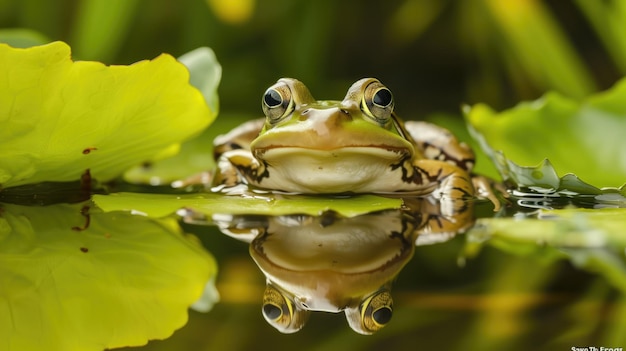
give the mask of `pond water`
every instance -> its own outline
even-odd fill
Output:
[[[232,214],[207,215],[189,208],[164,221],[122,212],[103,212],[90,203],[42,206],[2,205],[3,249],[0,253],[5,299],[10,301],[13,324],[36,322],[34,330],[54,329],[43,333],[44,339],[56,333],[70,337],[63,325],[85,324],[89,328],[110,328],[116,334],[141,334],[144,323],[158,328],[176,328],[184,323],[186,309],[174,305],[179,298],[182,305],[212,268],[203,251],[208,249],[220,269],[215,282],[221,300],[208,312],[189,311],[189,323],[165,340],[153,341],[137,350],[246,350],[264,347],[281,350],[345,349],[350,350],[398,349],[489,350],[569,350],[573,347],[623,347],[626,343],[626,274],[623,239],[580,241],[580,233],[559,228],[567,225],[557,222],[554,226],[536,226],[537,207],[563,207],[588,203],[583,199],[512,197],[503,210],[495,214],[489,202],[448,201],[443,203],[429,199],[405,199],[402,209],[388,209],[351,217],[329,210],[316,217],[304,214],[275,216]],[[527,238],[498,229],[496,219],[516,221],[505,224],[529,233]],[[202,246],[191,244],[180,237],[181,232],[194,234]],[[542,221],[554,222],[546,212]],[[208,300],[214,297],[209,283]]]

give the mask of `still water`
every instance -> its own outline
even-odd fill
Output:
[[[568,207],[572,200],[513,197],[501,212],[494,213],[491,203],[458,201],[441,202],[430,199],[405,199],[402,207],[347,217],[331,210],[314,217],[306,214],[274,216],[227,214],[208,216],[189,208],[177,212],[181,216],[158,220],[126,212],[103,212],[90,203],[37,207],[8,204],[2,205],[3,231],[0,261],[3,273],[4,298],[10,317],[5,316],[7,346],[18,350],[16,333],[25,333],[23,326],[33,322],[32,337],[73,347],[71,331],[98,329],[107,341],[116,338],[142,343],[132,335],[164,328],[157,338],[166,338],[132,350],[244,350],[266,348],[281,350],[372,350],[382,348],[440,350],[569,350],[575,347],[623,347],[626,342],[626,271],[622,233],[609,240],[585,239],[544,215],[551,226],[537,225],[537,207]],[[185,305],[212,272],[215,262],[220,269],[214,283],[221,299],[207,312],[189,311],[189,322],[167,339],[168,330],[185,324]],[[491,223],[494,218],[509,220],[510,233]],[[209,283],[208,300],[216,297]],[[519,237],[527,229],[529,237]],[[204,311],[211,306],[195,306]]]

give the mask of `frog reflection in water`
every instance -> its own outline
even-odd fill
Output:
[[[324,194],[357,193],[371,193],[413,196],[431,195],[437,198],[470,199],[477,193],[492,200],[497,210],[499,203],[484,178],[469,175],[474,164],[474,154],[466,144],[460,142],[447,130],[426,122],[411,121],[404,123],[393,113],[394,103],[392,92],[375,78],[361,79],[353,84],[342,101],[316,101],[302,82],[284,77],[264,93],[262,103],[265,119],[247,122],[225,135],[216,138],[214,151],[218,166],[213,182],[214,190],[227,190],[243,182],[255,188],[281,192]]]
[[[423,197],[411,200],[411,210],[389,210],[371,213],[351,218],[342,217],[333,212],[327,212],[317,217],[300,215],[269,217],[253,216],[215,217],[214,221],[223,233],[242,241],[250,243],[250,254],[268,280],[263,297],[262,313],[267,322],[283,333],[294,333],[304,326],[312,311],[344,312],[351,328],[360,334],[372,334],[386,325],[391,319],[393,311],[391,283],[413,255],[415,245],[429,244],[446,240],[473,224],[472,210],[460,212],[458,216],[451,218],[440,215],[440,205]]]

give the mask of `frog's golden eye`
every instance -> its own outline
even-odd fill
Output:
[[[391,320],[393,308],[393,303],[391,295],[388,290],[382,290],[367,298],[361,305],[361,318],[363,326],[368,330],[373,332],[382,328]]]
[[[294,105],[292,93],[288,85],[282,82],[280,82],[267,89],[262,98],[262,107],[265,115],[270,123],[274,124],[285,118],[293,111]]]
[[[302,309],[295,304],[293,300],[274,287],[268,284],[264,293],[262,312],[266,321],[282,333],[293,333],[301,329],[307,321],[310,314],[310,311]]]
[[[356,331],[363,334],[371,334],[379,330],[389,323],[391,319],[393,310],[393,301],[390,293],[388,289],[381,289],[363,300],[358,308],[354,308],[346,311],[346,316],[351,327]]]
[[[373,81],[365,88],[361,104],[361,108],[365,114],[377,122],[382,125],[387,123],[391,118],[394,106],[393,96],[390,90],[378,81]]]

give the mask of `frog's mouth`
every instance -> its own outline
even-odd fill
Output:
[[[311,157],[322,159],[329,159],[359,157],[366,157],[368,156],[378,158],[382,160],[401,160],[410,156],[412,151],[407,148],[395,146],[381,145],[372,144],[370,145],[347,145],[339,148],[319,149],[313,147],[291,146],[285,146],[279,145],[260,148],[254,148],[254,154],[255,158],[270,161],[270,159],[282,159],[293,158],[305,155]]]
[[[397,166],[411,156],[410,150],[403,148],[384,146],[350,146],[337,149],[323,150],[298,147],[278,147],[254,149],[254,156],[266,165],[270,176],[263,179],[260,185],[264,187],[292,192],[317,193],[372,192],[389,190],[393,191],[402,186],[401,169]]]

